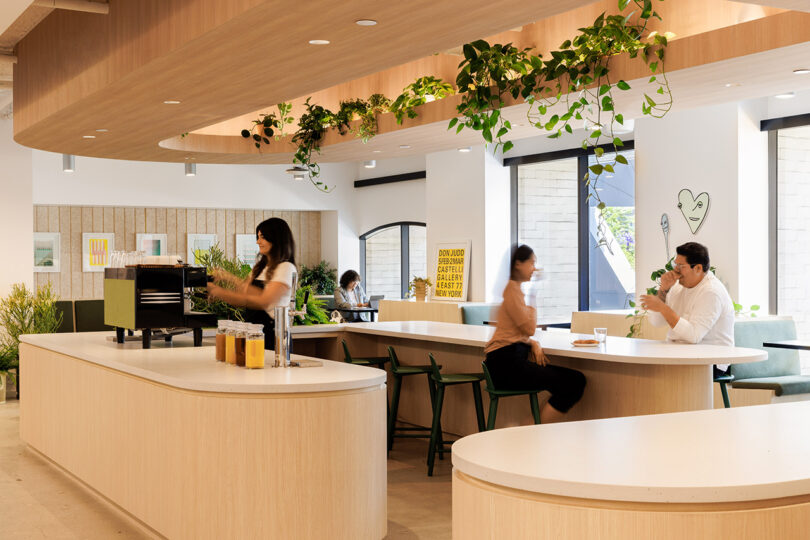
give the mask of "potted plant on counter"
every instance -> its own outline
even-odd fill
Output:
[[[410,283],[409,292],[417,301],[425,301],[427,292],[427,288],[432,286],[432,283],[429,278],[415,276]]]

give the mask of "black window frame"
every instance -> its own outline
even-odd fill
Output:
[[[760,131],[768,132],[768,212],[769,244],[768,248],[769,256],[769,315],[778,315],[778,285],[779,279],[778,264],[778,134],[780,129],[810,126],[810,114],[798,115],[762,120],[760,124]]]
[[[589,251],[589,226],[588,187],[581,180],[588,171],[588,161],[591,156],[596,155],[593,147],[586,149],[576,148],[508,158],[504,159],[504,166],[511,167],[511,184],[510,188],[511,212],[511,242],[514,246],[518,241],[518,196],[518,166],[565,159],[577,158],[578,172],[577,205],[578,209],[577,228],[578,254],[578,311],[589,311],[590,290],[589,285],[590,256]],[[623,147],[617,148],[619,152],[634,150],[634,139],[623,141]],[[612,152],[616,150],[612,144],[606,144],[598,146],[606,152]]]
[[[379,226],[364,233],[359,237],[360,245],[360,267],[362,271],[362,276],[364,281],[367,274],[366,261],[366,238],[381,230],[398,226],[400,227],[400,235],[401,247],[400,251],[401,261],[400,286],[401,294],[401,298],[406,298],[409,286],[410,267],[409,250],[409,226],[416,226],[426,227],[426,222],[409,221],[400,221]]]

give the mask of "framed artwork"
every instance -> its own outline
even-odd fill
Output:
[[[143,251],[147,256],[154,255],[166,255],[168,238],[167,234],[158,234],[138,233],[136,236],[136,251]]]
[[[199,256],[208,252],[212,247],[218,243],[218,236],[215,234],[203,234],[189,233],[187,236],[187,258],[186,260],[189,265],[200,265]]]
[[[44,232],[35,232],[33,237],[34,259],[34,272],[60,272],[60,233]]]
[[[460,302],[466,301],[469,278],[470,258],[470,251],[471,241],[438,244],[436,248],[436,279],[431,299]]]
[[[236,234],[236,258],[243,264],[253,265],[259,252],[258,246],[256,243],[256,234]]]
[[[82,233],[82,272],[103,272],[104,268],[108,266],[111,252],[114,250],[114,233]]]

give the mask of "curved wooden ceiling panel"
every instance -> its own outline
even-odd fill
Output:
[[[503,31],[592,2],[594,0],[546,0],[518,3],[502,0],[416,0],[406,3],[371,0],[312,0],[305,2],[286,0],[111,0],[109,15],[55,11],[18,44],[15,72],[15,140],[24,145],[45,150],[90,156],[138,160],[183,161],[184,155],[157,145],[161,140],[259,109],[265,104],[286,101],[438,52],[492,33]],[[376,27],[359,27],[354,22],[362,18],[376,19]],[[309,46],[309,39],[330,39],[330,46]],[[180,105],[164,105],[163,100],[181,100]],[[96,135],[96,139],[82,139],[86,135]]]

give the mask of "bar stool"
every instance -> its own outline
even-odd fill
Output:
[[[432,476],[435,457],[435,453],[439,453],[441,459],[443,454],[451,451],[445,445],[442,439],[441,416],[445,387],[461,384],[471,384],[472,386],[474,400],[479,431],[484,431],[485,427],[480,383],[484,378],[484,373],[462,373],[442,374],[432,353],[428,353],[432,369],[432,378],[436,386],[436,396],[434,402],[434,409],[427,463],[428,467],[428,476]]]
[[[352,364],[373,367],[385,370],[384,364],[389,361],[389,356],[375,357],[352,357],[349,351],[346,341],[341,339],[342,346],[344,351],[344,362]]]
[[[432,367],[428,365],[403,366],[399,362],[393,346],[387,347],[391,364],[391,373],[394,378],[394,383],[387,430],[388,440],[388,452],[392,449],[394,437],[407,438],[431,438],[430,429],[421,427],[396,427],[396,422],[401,388],[402,382],[404,377],[414,375],[427,375],[432,411],[435,397],[435,385],[431,377],[432,371]],[[402,431],[419,432],[417,433],[405,433],[397,434],[396,430]]]
[[[735,378],[733,374],[723,374],[725,375],[720,375],[713,378],[713,382],[719,384],[724,405],[725,408],[730,408],[730,403],[728,394],[727,385],[733,382]]]
[[[540,424],[540,412],[537,394],[541,391],[539,390],[496,390],[486,364],[482,362],[483,371],[486,381],[486,386],[485,390],[489,393],[490,399],[490,404],[486,430],[490,430],[494,429],[499,397],[505,397],[523,395],[529,395],[530,404],[535,424]]]

